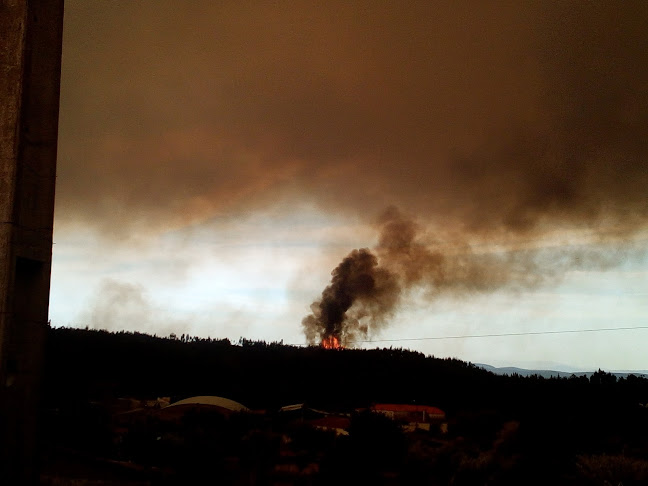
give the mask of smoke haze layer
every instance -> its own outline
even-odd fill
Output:
[[[366,217],[393,203],[425,225],[433,222],[440,238],[460,232],[464,241],[477,242],[496,234],[533,236],[574,228],[630,234],[647,226],[648,148],[648,4],[644,2],[400,2],[328,2],[315,8],[308,2],[245,5],[240,2],[192,2],[191,7],[169,0],[119,3],[69,1],[66,6],[57,211],[57,225],[80,223],[96,227],[109,237],[137,230],[158,231],[216,217],[235,217],[278,202],[311,201],[324,211]]]

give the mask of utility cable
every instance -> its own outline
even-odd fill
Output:
[[[605,332],[631,330],[648,329],[648,326],[636,326],[632,327],[598,328],[543,331],[514,332],[504,333],[475,334],[465,335],[439,336],[428,337],[408,338],[365,340],[349,341],[349,343],[357,344],[364,343],[397,342],[412,341],[434,340],[457,339],[483,338],[496,337],[522,336],[535,335],[546,335],[559,334],[580,333]]]
[[[410,338],[377,339],[365,340],[359,340],[345,341],[349,344],[382,343],[391,342],[405,342],[420,341],[482,338],[502,337],[523,336],[549,335],[583,333],[606,332],[636,330],[647,330],[648,326],[630,326],[626,327],[597,328],[539,331],[516,332],[500,333],[476,334],[424,337]],[[308,346],[308,344],[303,344],[289,344],[295,346]]]

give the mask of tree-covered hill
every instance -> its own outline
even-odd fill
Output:
[[[467,404],[505,380],[470,364],[454,359],[436,359],[419,353],[401,349],[359,350],[327,350],[317,347],[299,347],[245,340],[233,345],[230,341],[182,337],[178,339],[162,338],[138,333],[52,328],[49,332],[46,354],[45,380],[46,396],[99,398],[110,396],[135,396],[139,397],[209,395],[218,395],[234,399],[254,408],[271,408],[291,403],[307,401],[329,406],[361,406],[371,402],[429,402],[449,407]]]
[[[621,407],[648,403],[648,380],[633,375],[621,379],[601,370],[590,377],[553,378],[510,376],[497,376],[474,365],[455,359],[439,359],[408,350],[391,348],[368,350],[326,350],[319,347],[301,347],[247,340],[234,344],[227,340],[202,339],[183,336],[179,339],[163,338],[138,333],[52,328],[48,334],[44,383],[45,401],[73,397],[93,399],[124,396],[147,397],[168,396],[179,398],[195,395],[219,395],[239,401],[249,407],[270,409],[292,403],[305,402],[336,407],[359,407],[374,402],[423,403],[439,406],[450,412],[465,410],[494,410],[513,414],[537,410],[545,414],[582,407],[581,413],[599,412],[606,415]]]
[[[242,340],[234,345],[227,340],[199,339],[185,336],[175,339],[138,334],[72,329],[49,329],[43,380],[43,408],[42,431],[50,469],[56,477],[62,461],[72,461],[69,451],[94,459],[122,460],[145,467],[172,467],[163,477],[179,479],[175,484],[186,484],[187,474],[232,474],[240,479],[252,468],[261,477],[270,479],[286,458],[301,455],[321,467],[310,484],[330,484],[348,476],[351,485],[370,471],[386,481],[374,484],[579,484],[645,484],[648,476],[648,379],[631,375],[620,378],[600,370],[589,377],[547,378],[536,376],[499,376],[457,359],[439,359],[403,349],[335,350]],[[248,407],[268,411],[226,421],[209,416],[189,417],[172,431],[151,413],[124,432],[111,405],[118,398],[131,397],[141,399],[170,396],[173,401],[195,395],[218,395],[241,402]],[[354,410],[379,402],[427,404],[442,408],[447,414],[449,433],[424,437],[416,434],[400,437],[392,428]],[[352,412],[349,438],[332,441],[311,431],[287,428],[274,412],[281,406],[303,402],[328,411]],[[292,437],[286,453],[280,437]],[[233,473],[227,465],[238,461]],[[304,447],[299,437],[310,437]]]

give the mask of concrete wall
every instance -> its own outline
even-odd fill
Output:
[[[0,484],[36,484],[37,470],[35,461],[39,379],[43,344],[48,318],[56,163],[63,8],[63,0],[0,0],[0,297]]]

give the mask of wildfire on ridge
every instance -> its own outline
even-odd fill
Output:
[[[327,337],[322,338],[321,346],[326,349],[342,349],[343,347],[338,337],[332,335]]]

